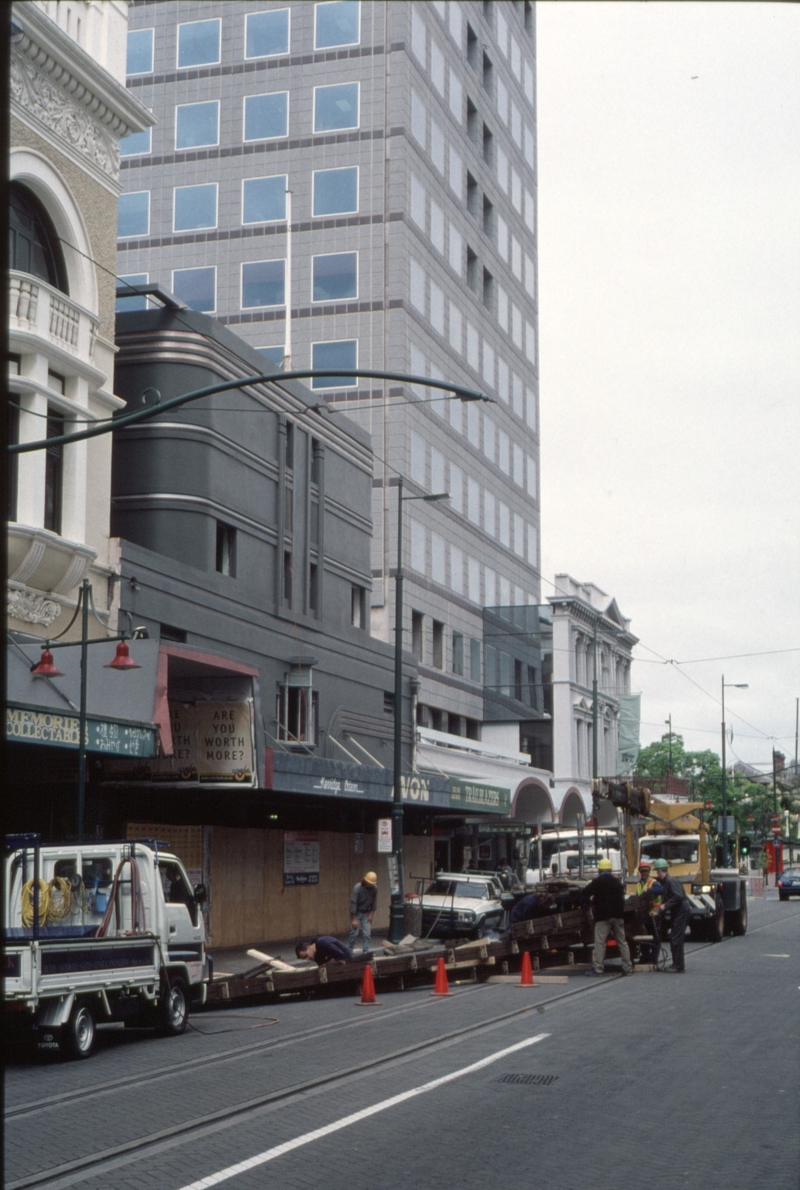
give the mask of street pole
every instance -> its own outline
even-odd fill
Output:
[[[727,794],[726,771],[726,736],[724,692],[725,688],[724,675],[722,675],[721,689],[722,701],[722,722],[721,726],[722,734],[722,816],[723,823],[722,840],[722,866],[727,867],[728,838],[727,825]]]
[[[598,624],[597,617],[595,617],[594,626],[593,651],[593,681],[592,685],[593,693],[592,724],[593,737],[592,742],[592,775],[595,779],[599,776],[598,769],[598,685],[597,662]]]
[[[395,660],[394,683],[394,741],[393,774],[392,839],[392,854],[396,867],[398,891],[391,894],[389,933],[388,938],[391,943],[399,943],[404,935],[404,918],[402,876],[403,812],[402,793],[402,684],[403,576],[402,566],[403,494],[404,482],[402,474],[398,480],[397,557],[395,596]]]
[[[773,799],[773,814],[777,817],[778,811],[776,779],[776,752],[773,746],[772,753],[772,777]]]
[[[82,613],[81,624],[80,694],[79,719],[77,837],[78,843],[84,842],[85,818],[86,753],[88,646],[89,580],[84,578],[80,591],[81,609]]]
[[[668,775],[670,779],[672,775],[673,759],[672,725],[672,718],[670,712],[667,722],[669,729],[668,744],[669,742],[669,756]]]

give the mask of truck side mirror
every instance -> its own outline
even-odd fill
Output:
[[[203,904],[207,899],[207,892],[205,884],[199,882],[194,888],[194,895],[195,901],[199,904]]]

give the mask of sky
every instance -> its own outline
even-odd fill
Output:
[[[688,749],[721,749],[721,681],[749,686],[724,690],[729,764],[738,759],[770,769],[773,746],[794,759],[796,702],[800,686],[800,5],[766,3],[570,3],[541,0],[537,6],[541,487],[543,596],[559,571],[593,583],[615,598],[641,643],[635,649],[631,689],[642,694],[642,745],[662,737],[668,715]]]

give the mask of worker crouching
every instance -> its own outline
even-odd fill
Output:
[[[604,960],[607,941],[612,932],[619,949],[624,974],[629,975],[633,970],[624,928],[624,906],[625,892],[621,881],[613,875],[611,860],[604,858],[598,863],[599,875],[585,887],[584,896],[592,901],[594,920],[593,975],[602,976],[604,972]]]

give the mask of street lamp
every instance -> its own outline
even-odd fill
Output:
[[[725,698],[724,692],[726,688],[748,688],[748,683],[726,683],[722,674],[721,685],[722,707],[722,721],[721,725],[722,743],[722,854],[723,866],[728,867],[728,842],[727,799],[726,750]]]
[[[141,667],[131,659],[126,633],[92,639],[88,638],[88,620],[90,607],[95,618],[101,626],[105,626],[95,610],[91,584],[88,579],[84,579],[80,589],[76,610],[70,623],[59,636],[45,643],[39,663],[31,667],[30,672],[35,677],[53,678],[63,676],[54,663],[51,649],[66,647],[74,642],[60,640],[70,629],[80,611],[82,616],[81,621],[80,703],[79,716],[77,834],[78,843],[83,842],[85,824],[86,754],[87,712],[87,670],[89,645],[118,641],[114,659],[104,667],[120,672],[127,672]]]
[[[400,942],[404,934],[404,901],[402,867],[403,822],[402,777],[402,673],[403,609],[403,503],[416,500],[431,503],[450,499],[449,492],[417,496],[404,496],[404,478],[400,474],[398,482],[397,562],[395,592],[395,640],[393,794],[392,819],[392,863],[397,891],[392,891],[388,940],[394,943]]]

